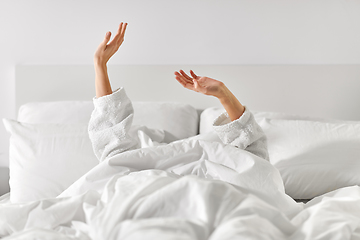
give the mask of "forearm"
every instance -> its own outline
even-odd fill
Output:
[[[224,114],[217,118],[214,124],[215,130],[220,138],[224,143],[229,144],[248,151],[260,157],[268,160],[268,155],[266,137],[261,127],[257,124],[254,117],[249,110],[247,110],[231,92],[224,84],[221,88],[220,94],[218,98],[225,109],[231,121],[230,123],[226,124],[223,123],[226,117]]]
[[[127,96],[124,89],[120,87],[120,89],[111,94],[93,100],[94,104],[94,109],[91,115],[88,127],[89,135],[95,154],[101,162],[104,159],[125,151],[135,146],[138,143],[128,134],[132,125],[133,113],[133,109],[131,101]]]
[[[222,95],[224,96],[218,97],[218,98],[220,102],[221,103],[228,114],[231,120],[232,121],[233,121],[240,118],[243,114],[245,110],[245,108],[239,101],[224,84],[223,87],[223,91],[222,89],[223,94]]]
[[[261,128],[248,108],[246,108],[242,115],[238,119],[230,121],[228,114],[224,113],[215,119],[213,127],[215,131],[223,143],[231,145],[247,151],[267,160],[269,159],[267,148],[267,143],[266,136]]]
[[[111,36],[111,32],[107,32],[103,41],[98,47],[96,51],[94,56],[95,80],[96,97],[99,98],[111,94],[112,92],[107,70],[107,63],[112,56],[116,53],[124,40],[124,36],[127,24],[128,23],[120,23],[118,31],[113,39],[109,44],[109,41]]]
[[[108,95],[112,93],[112,91],[108,75],[107,68],[106,64],[101,64],[96,61],[94,61],[95,75],[95,83],[96,97],[98,98]]]

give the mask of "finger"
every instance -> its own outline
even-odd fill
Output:
[[[191,83],[186,80],[180,73],[176,72],[175,73],[175,79],[184,87],[191,90],[195,89],[193,88],[193,84],[191,81]]]
[[[109,32],[111,31],[107,32],[103,41],[102,44],[105,45],[109,42],[111,36],[111,32]]]
[[[123,29],[124,24],[122,21],[119,25],[117,33],[117,35],[115,36],[120,37],[121,37]]]
[[[175,76],[175,78],[184,88],[186,86],[186,82],[185,82],[179,77]]]
[[[191,70],[190,69],[190,73],[192,77],[196,79],[197,78],[199,77]]]
[[[176,78],[181,79],[181,81],[188,82],[190,81],[186,81],[188,80],[181,74],[182,73],[176,72],[174,73]]]
[[[119,37],[118,44],[119,44],[121,45],[124,40],[125,32],[127,27],[127,23],[126,23],[122,25],[121,32]]]
[[[108,44],[110,45],[117,44],[115,45],[119,45],[123,42],[124,32],[123,34],[123,29],[125,24],[122,21],[119,25],[118,30],[115,36],[114,35],[114,39]]]
[[[119,35],[120,34],[122,30],[123,23],[122,21],[119,25],[118,30]]]
[[[192,78],[187,75],[183,70],[180,70],[181,75],[187,79],[188,80],[192,82]]]
[[[185,77],[186,79],[191,80],[192,80],[191,77],[190,77],[182,70],[180,70],[181,75]]]
[[[121,31],[121,38],[124,38],[125,32],[128,24],[126,23],[124,24],[123,25]]]
[[[175,76],[175,78],[183,87],[187,87],[185,86],[189,83],[188,82],[183,80],[181,77],[177,76]]]
[[[178,71],[180,72],[178,76],[180,77],[185,81],[190,84],[193,84],[192,79],[193,78],[191,78],[182,70]]]

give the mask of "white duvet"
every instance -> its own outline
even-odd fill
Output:
[[[0,204],[0,236],[6,239],[360,239],[360,192],[358,187],[345,188],[315,199],[305,205],[297,203],[285,194],[279,173],[270,163],[248,152],[222,143],[203,140],[199,138],[180,141],[167,145],[152,147],[130,151],[112,157],[102,162],[76,182],[56,199],[47,199],[24,204],[11,204],[4,200]]]
[[[280,174],[269,162],[260,156],[265,156],[265,141],[250,112],[244,113],[243,117],[219,128],[219,136],[215,132],[163,145],[159,143],[164,136],[160,132],[141,127],[131,126],[132,107],[129,100],[120,91],[111,96],[118,102],[104,98],[103,105],[99,107],[99,102],[95,102],[95,108],[98,118],[92,118],[89,127],[94,149],[101,162],[78,180],[56,198],[24,203],[10,203],[7,198],[0,199],[0,237],[6,239],[166,239],[209,239],[213,240],[244,239],[360,239],[360,191],[358,187],[345,188],[314,199],[307,204],[297,203],[286,194]]]

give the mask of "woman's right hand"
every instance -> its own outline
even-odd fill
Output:
[[[106,65],[109,60],[117,51],[123,42],[124,41],[124,37],[127,25],[127,23],[125,23],[121,22],[119,26],[118,30],[115,36],[112,41],[108,44],[109,41],[111,36],[111,32],[107,32],[103,41],[98,47],[95,53],[94,58],[94,62],[96,65],[100,65],[102,66]]]

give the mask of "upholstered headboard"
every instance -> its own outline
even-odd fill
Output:
[[[173,72],[180,69],[187,71],[192,68],[198,75],[205,75],[223,81],[239,99],[242,103],[257,111],[268,111],[292,113],[301,115],[349,120],[360,120],[360,65],[282,65],[275,66],[218,65],[197,65],[193,66],[181,65],[109,65],[110,80],[114,89],[123,85],[132,101],[172,101],[189,103],[200,110],[213,106],[220,106],[215,98],[203,96],[185,89],[174,80]],[[17,65],[16,70],[16,103],[17,109],[21,104],[34,101],[84,100],[91,100],[94,95],[94,71],[92,65]]]
[[[347,120],[360,120],[360,65],[310,65],[252,66],[223,65],[211,66],[202,65],[196,66],[183,66],[163,65],[143,66],[109,65],[109,72],[112,85],[114,89],[121,86],[125,87],[130,98],[134,101],[152,101],[183,102],[188,103],[199,109],[216,106],[220,106],[217,99],[192,92],[183,88],[174,78],[173,72],[182,68],[186,71],[192,69],[199,75],[204,75],[218,79],[224,82],[239,99],[242,103],[256,111],[278,112],[324,118],[333,118]],[[94,71],[92,65],[17,65],[16,70],[16,105],[17,109],[23,104],[29,102],[71,100],[91,100],[94,95]],[[7,168],[2,168],[0,172],[1,180],[0,195],[9,191],[8,180],[9,173]]]

